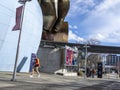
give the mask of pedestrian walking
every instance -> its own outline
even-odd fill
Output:
[[[37,72],[39,78],[40,76],[39,68],[40,66],[40,62],[39,58],[35,58],[33,64],[32,72],[30,76],[31,77],[33,77],[35,71],[36,72]]]
[[[96,69],[92,69],[91,74],[92,78],[94,78],[95,70]]]

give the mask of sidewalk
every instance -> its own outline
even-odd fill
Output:
[[[37,74],[35,77],[31,78],[30,78],[28,73],[17,73],[16,76],[16,80],[18,81],[11,81],[12,75],[12,73],[10,72],[0,72],[0,90],[83,90],[81,89],[86,90],[97,90],[92,88],[95,87],[100,88],[103,84],[103,88],[108,88],[111,86],[107,87],[107,85],[111,85],[112,84],[113,86],[113,82],[116,86],[116,84],[120,84],[119,82],[120,80],[114,79],[112,80],[111,78],[110,80],[108,79],[91,78],[84,79],[83,77],[77,76],[67,76],[69,77],[63,76],[52,74],[41,73],[41,77],[39,78],[37,78]],[[99,90],[105,90],[103,89],[96,89]],[[91,87],[92,89],[88,89],[89,86],[89,88]],[[110,90],[112,90],[112,88],[109,89]],[[104,89],[107,90],[109,90],[108,89]]]

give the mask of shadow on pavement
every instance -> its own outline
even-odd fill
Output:
[[[102,83],[90,86],[88,86],[76,89],[74,90],[120,90],[120,82],[112,81],[108,81],[103,83]]]
[[[74,82],[64,83],[53,84],[51,83],[52,84],[44,83],[42,85],[42,81],[41,83],[36,83],[21,81],[15,81],[15,82],[7,80],[0,80],[2,83],[7,84],[8,84],[8,86],[2,87],[0,87],[0,90],[120,90],[120,83],[115,81],[107,81],[103,83],[98,84],[89,86],[85,85],[81,84],[83,83],[79,84]],[[10,85],[12,86],[9,86]]]

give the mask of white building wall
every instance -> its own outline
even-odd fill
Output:
[[[17,0],[1,0],[0,5],[0,71],[13,71],[14,67],[16,52],[18,40],[19,30],[17,31],[12,31],[12,27],[13,28],[15,24],[16,12],[16,8],[22,5],[18,3]],[[27,2],[25,7],[24,18],[23,22],[22,33],[20,45],[19,57],[18,61],[18,65],[19,65],[24,57],[27,57],[27,60],[22,67],[20,71],[23,72],[28,72],[29,70],[30,63],[31,57],[31,53],[36,53],[38,49],[41,38],[43,23],[43,18],[41,9],[37,1],[38,0],[32,0],[31,2]]]

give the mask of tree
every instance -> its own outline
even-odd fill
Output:
[[[90,38],[92,39],[86,40],[86,43],[89,45],[99,45],[100,43],[101,42],[97,39],[96,39]]]

